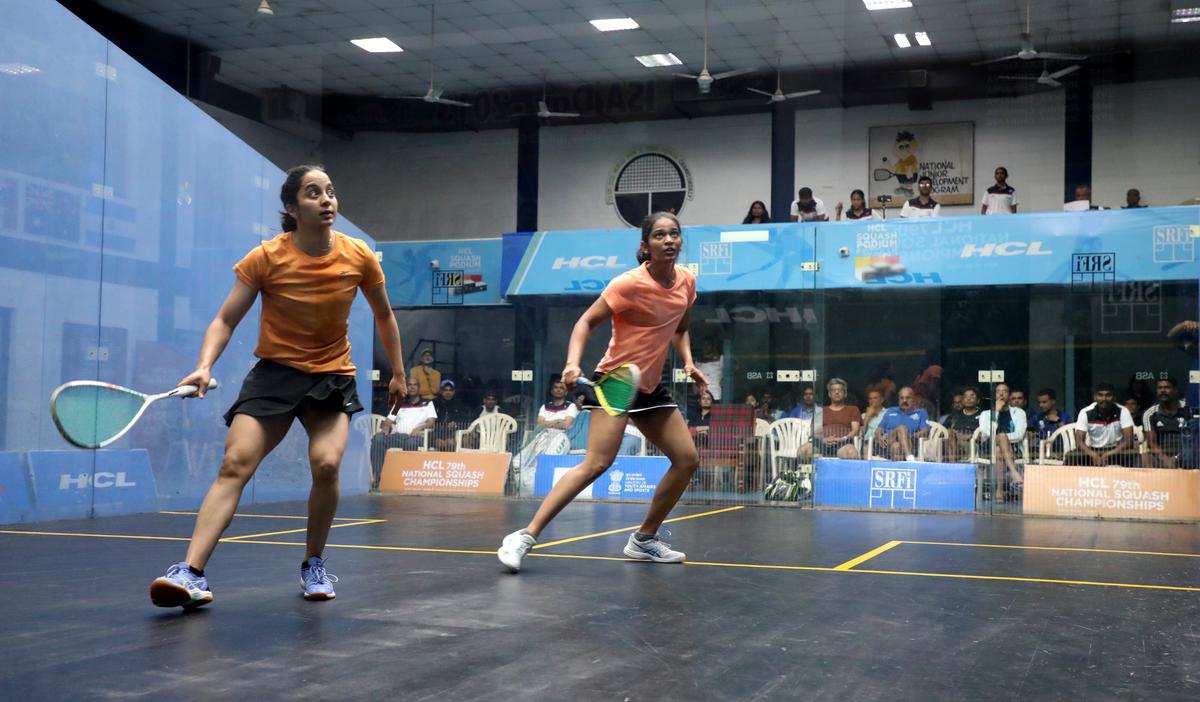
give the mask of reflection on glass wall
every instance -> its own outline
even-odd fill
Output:
[[[213,374],[223,383],[204,400],[158,402],[128,434],[103,450],[74,449],[56,432],[47,407],[52,389],[69,380],[101,380],[149,393],[168,391],[195,366],[203,333],[233,284],[232,265],[259,241],[275,235],[282,172],[57,4],[38,2],[9,14],[0,32],[5,58],[27,68],[0,73],[0,276],[0,522],[7,522],[197,507],[220,466],[225,429],[221,418],[255,359],[251,354],[257,333],[257,307],[237,330]],[[262,466],[243,498],[249,502],[305,497],[310,482],[305,439],[297,428]],[[370,417],[357,418],[344,463],[343,492],[362,492],[368,488],[367,445]],[[371,368],[371,314],[360,301],[351,317],[353,357],[365,385]],[[338,228],[356,237],[363,234],[343,219]]]

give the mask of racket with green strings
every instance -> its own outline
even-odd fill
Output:
[[[157,395],[148,395],[114,384],[96,381],[71,381],[55,389],[50,399],[51,416],[58,430],[67,441],[80,448],[93,449],[102,448],[115,442],[132,428],[151,404],[164,398],[193,396],[199,389],[193,385],[185,385]],[[209,390],[218,387],[217,380],[209,380]]]
[[[619,416],[627,413],[637,394],[640,381],[640,369],[635,364],[623,364],[609,371],[595,381],[580,377],[577,382],[587,385],[593,388],[597,400],[606,413],[611,416]]]

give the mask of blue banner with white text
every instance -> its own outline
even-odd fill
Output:
[[[973,465],[917,462],[899,462],[833,459],[817,459],[814,483],[814,505],[820,507],[843,507],[887,510],[974,511],[976,469]]]

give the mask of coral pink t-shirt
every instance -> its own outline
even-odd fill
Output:
[[[659,385],[670,342],[683,317],[696,299],[696,278],[690,271],[680,266],[675,267],[675,284],[670,288],[665,288],[653,279],[646,264],[639,267],[623,273],[609,283],[601,296],[613,312],[612,335],[606,354],[597,367],[597,372],[606,372],[620,365],[630,363],[637,365],[641,372],[640,391],[651,392]]]

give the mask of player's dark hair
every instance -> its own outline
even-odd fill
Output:
[[[281,218],[281,227],[283,232],[294,231],[298,228],[297,220],[285,211],[289,205],[298,206],[298,195],[302,181],[308,173],[315,170],[325,172],[324,166],[318,165],[298,165],[288,170],[280,192],[280,198],[285,210],[280,212]]]
[[[682,232],[682,228],[678,219],[675,215],[669,212],[660,211],[649,214],[643,221],[641,227],[641,242],[637,254],[637,262],[640,264],[650,260],[649,243],[649,239],[656,223],[661,219],[665,218],[671,220]]]

